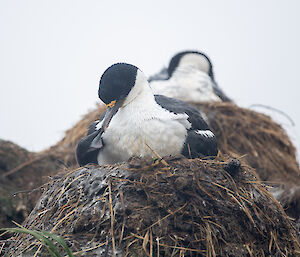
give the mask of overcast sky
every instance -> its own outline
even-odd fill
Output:
[[[293,138],[299,146],[300,108],[300,73],[299,69],[300,51],[300,1],[272,0],[255,0],[243,1],[239,0],[151,1],[111,1],[89,0],[84,1],[68,0],[0,0],[0,138],[11,140],[30,150],[38,151],[56,143],[73,124],[99,101],[97,95],[99,78],[106,68],[116,62],[129,62],[139,67],[149,76],[168,63],[170,58],[179,51],[190,49],[205,51],[214,63],[216,79],[222,89],[241,106],[247,107],[253,104],[262,104],[276,108],[288,114],[296,124],[293,128],[283,116],[277,115],[280,122],[287,125]]]

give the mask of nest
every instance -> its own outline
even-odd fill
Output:
[[[283,182],[300,181],[300,172],[298,163],[296,157],[296,150],[286,133],[281,126],[274,122],[270,117],[263,114],[228,103],[210,103],[198,105],[200,109],[206,113],[210,125],[218,139],[219,147],[222,152],[236,156],[243,156],[244,160],[252,167],[256,169],[261,179],[265,181],[278,182]]]
[[[300,171],[296,156],[296,149],[283,129],[268,116],[247,109],[241,108],[235,105],[226,103],[210,103],[196,105],[206,113],[210,125],[218,139],[219,147],[222,152],[235,156],[242,157],[251,167],[255,168],[261,180],[270,185],[277,186],[272,191],[290,216],[298,220],[300,219]]]
[[[206,115],[208,123],[216,135],[221,152],[243,159],[247,164],[256,169],[260,179],[271,185],[277,185],[279,188],[275,193],[282,204],[286,208],[289,215],[296,219],[300,219],[300,190],[298,186],[300,183],[300,174],[299,165],[296,158],[296,150],[283,128],[276,123],[268,116],[254,111],[239,107],[231,103],[215,102],[217,103],[203,103],[201,104],[191,103]],[[67,164],[72,166],[76,165],[75,154],[75,149],[78,142],[86,133],[88,125],[92,122],[98,119],[101,114],[106,108],[99,105],[96,109],[87,114],[71,129],[67,131],[65,137],[56,145],[51,148],[51,151],[55,151],[60,159],[64,160]]]
[[[41,191],[36,189],[47,181],[49,176],[55,174],[59,167],[59,165],[54,157],[48,154],[38,154],[30,152],[13,143],[8,141],[0,140],[0,227],[5,227],[12,226],[11,220],[22,222],[28,215],[41,195]]]
[[[24,224],[25,228],[46,230],[62,235],[74,253],[84,256],[218,256],[295,256],[300,253],[295,229],[279,204],[256,179],[253,169],[245,165],[240,166],[237,161],[217,160],[186,159],[182,157],[165,159],[166,162],[133,159],[126,163],[102,167],[90,165],[67,173],[49,183],[38,203]],[[12,256],[26,256],[25,249],[31,257],[36,252],[39,245],[28,236],[16,236],[7,242],[4,248]],[[37,256],[48,256],[41,248]]]

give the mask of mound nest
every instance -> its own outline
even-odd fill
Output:
[[[254,172],[250,167],[242,165],[235,161],[188,159],[179,157],[164,160],[168,163],[157,161],[148,161],[133,159],[127,163],[111,166],[88,166],[72,171],[49,183],[37,205],[24,224],[25,228],[46,230],[62,235],[74,253],[83,256],[150,256],[279,256],[295,256],[300,253],[295,229],[281,207],[255,178]],[[16,236],[6,242],[4,249],[12,256],[20,256],[23,251],[28,250],[31,257],[40,245],[28,236]],[[48,256],[43,248],[39,251],[39,256]]]
[[[272,185],[276,185],[281,188],[277,192],[278,198],[291,216],[297,219],[300,218],[300,190],[298,186],[300,183],[300,174],[299,165],[296,158],[296,150],[283,128],[276,123],[268,116],[254,111],[239,107],[231,103],[212,103],[192,104],[203,112],[207,116],[208,122],[217,137],[220,150],[224,153],[238,158],[242,157],[248,165],[256,169],[260,179]],[[76,165],[75,154],[75,149],[78,142],[87,132],[87,128],[90,123],[98,119],[105,109],[105,107],[99,105],[96,109],[85,115],[74,127],[67,131],[64,138],[49,150],[57,152],[60,159],[64,160],[67,164],[72,166]]]
[[[41,195],[41,191],[36,189],[47,181],[49,176],[54,174],[57,172],[59,165],[54,157],[48,154],[38,154],[30,152],[9,141],[0,140],[0,227],[12,226],[11,220],[22,222],[28,215]]]
[[[296,150],[283,128],[273,121],[270,117],[260,113],[231,104],[225,103],[209,103],[198,105],[206,114],[210,125],[218,139],[219,147],[222,152],[236,156],[243,156],[244,160],[252,167],[256,169],[261,179],[267,181],[277,182],[300,181],[300,172],[298,163],[296,157]]]
[[[300,171],[296,156],[296,149],[283,129],[268,116],[230,104],[219,103],[217,104],[205,104],[197,105],[206,113],[210,125],[217,136],[220,150],[232,156],[243,156],[243,158],[251,167],[255,168],[261,179],[267,183],[276,187],[272,191],[290,216],[300,221]]]

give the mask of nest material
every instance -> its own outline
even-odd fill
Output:
[[[49,176],[55,174],[57,171],[59,166],[54,158],[48,154],[38,154],[30,152],[13,143],[8,141],[0,140],[0,227],[6,227],[14,225],[10,222],[13,220],[21,223],[28,215],[41,195],[41,191],[36,189],[47,181]]]
[[[296,158],[296,149],[283,129],[268,116],[254,111],[239,107],[231,103],[216,102],[214,103],[203,103],[201,104],[191,103],[205,114],[212,129],[217,136],[219,148],[222,152],[235,157],[241,157],[252,167],[256,170],[261,180],[272,185],[278,184],[279,189],[277,191],[278,199],[287,210],[288,214],[295,219],[300,219],[300,191],[298,187],[300,183],[300,174],[299,165]],[[69,165],[76,165],[75,154],[75,149],[78,142],[86,133],[88,125],[99,118],[105,108],[104,106],[98,106],[97,108],[86,115],[71,129],[67,131],[64,139],[50,149],[57,152],[57,156]]]
[[[295,256],[300,253],[295,229],[281,207],[255,178],[253,171],[249,166],[239,167],[235,162],[227,163],[229,161],[174,158],[166,160],[167,166],[159,161],[143,161],[139,159],[133,159],[128,163],[111,166],[88,166],[72,171],[58,179],[53,180],[48,186],[35,208],[24,224],[25,228],[46,230],[63,236],[73,251],[82,256],[153,256],[207,256],[212,257],[221,256]],[[19,256],[26,248],[31,257],[39,246],[29,236],[17,236],[11,239],[11,244],[3,248],[13,256]],[[43,249],[38,256],[47,256]]]
[[[296,180],[299,184],[300,174],[299,165],[296,158],[296,150],[283,128],[276,123],[268,116],[248,109],[242,108],[230,103],[209,103],[197,105],[206,113],[210,125],[218,139],[219,147],[222,152],[236,156],[244,156],[245,161],[252,167],[256,169],[261,179],[265,181],[278,182],[291,182]]]

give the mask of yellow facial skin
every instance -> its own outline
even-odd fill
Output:
[[[109,104],[105,105],[110,108],[114,107],[115,103],[116,105],[116,100],[111,101]]]

